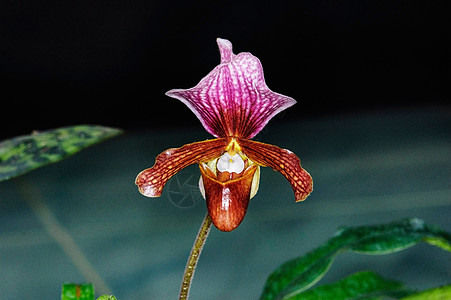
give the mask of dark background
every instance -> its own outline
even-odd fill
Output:
[[[144,1],[140,0],[118,1],[26,1],[2,1],[0,5],[0,77],[1,87],[0,138],[61,126],[85,123],[109,125],[127,129],[201,126],[195,116],[181,103],[164,95],[167,90],[174,88],[190,88],[219,63],[219,54],[215,40],[218,36],[232,41],[235,53],[250,51],[262,61],[268,86],[274,91],[288,95],[298,100],[298,104],[283,113],[282,119],[311,118],[321,115],[399,108],[437,106],[449,110],[450,57],[451,20],[448,1],[222,1],[197,2],[189,1]]]

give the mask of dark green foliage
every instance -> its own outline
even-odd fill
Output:
[[[263,300],[280,299],[297,299],[309,288],[322,278],[329,268],[335,257],[339,253],[348,251],[374,255],[379,255],[397,252],[415,245],[420,242],[426,242],[451,252],[451,235],[448,233],[436,227],[425,224],[422,220],[416,219],[407,219],[402,221],[381,225],[355,227],[341,229],[330,239],[325,243],[312,251],[303,256],[291,260],[278,267],[267,279],[261,299]]]

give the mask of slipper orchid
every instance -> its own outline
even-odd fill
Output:
[[[296,202],[302,201],[312,192],[312,177],[300,166],[300,159],[290,151],[276,146],[250,140],[268,123],[273,116],[296,103],[295,99],[271,91],[266,85],[261,64],[258,58],[249,53],[240,53],[236,55],[232,52],[232,44],[227,40],[217,38],[222,62],[216,67],[194,87],[190,89],[175,89],[168,91],[166,95],[178,99],[188,106],[201,122],[205,129],[216,138],[209,140],[187,144],[179,148],[171,148],[158,155],[154,166],[139,173],[136,180],[140,192],[147,197],[159,197],[166,182],[179,171],[189,165],[199,163],[201,175],[199,186],[207,204],[208,211],[213,223],[220,231],[233,231],[243,220],[249,201],[256,193],[258,189],[260,173],[260,166],[268,166],[282,174],[290,183],[294,191]]]

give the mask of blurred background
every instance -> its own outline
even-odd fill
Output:
[[[189,114],[184,118],[174,118],[176,114],[188,112],[187,108],[164,95],[168,89],[192,87],[220,62],[215,38],[220,37],[232,40],[235,53],[246,51],[253,53],[262,61],[268,86],[273,90],[294,97],[300,103],[283,114],[288,119],[302,119],[323,115],[398,107],[440,105],[449,103],[451,21],[448,14],[450,4],[446,1],[214,1],[207,2],[179,1],[41,1],[2,1],[0,12],[0,81],[3,103],[0,138],[69,124],[92,123],[128,128],[160,128],[198,125],[196,118]]]
[[[199,174],[197,166],[189,167],[169,181],[161,198],[149,199],[138,193],[133,181],[138,172],[153,165],[156,155],[168,148],[210,138],[194,115],[181,103],[164,95],[168,89],[192,87],[220,62],[215,38],[228,38],[233,44],[235,53],[247,51],[258,57],[263,65],[267,84],[272,90],[295,98],[299,103],[272,119],[255,139],[289,149],[297,154],[314,179],[314,191],[305,202],[295,204],[292,189],[284,178],[268,168],[262,169],[259,193],[252,200],[243,223],[233,232],[223,233],[213,228],[196,272],[191,295],[193,299],[257,299],[268,274],[284,261],[306,253],[330,237],[338,227],[389,222],[407,217],[417,217],[451,231],[451,161],[450,50],[451,24],[448,1],[220,1],[200,2],[178,1],[3,1],[0,5],[0,86],[2,93],[0,127],[0,140],[38,130],[78,124],[101,124],[125,129],[124,135],[91,148],[63,161],[0,184],[0,289],[7,299],[58,299],[62,282],[93,282],[99,293],[113,292],[120,299],[176,299],[188,253],[207,208],[197,189]],[[403,281],[413,288],[423,289],[451,282],[451,259],[449,253],[428,245],[420,245],[401,253],[379,257],[346,254],[339,256],[321,283],[328,283],[357,271],[373,269],[383,276]]]

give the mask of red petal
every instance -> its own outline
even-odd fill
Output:
[[[161,196],[162,190],[167,181],[180,170],[194,163],[206,162],[218,157],[224,152],[227,145],[227,139],[224,138],[209,140],[187,144],[179,148],[172,148],[165,151],[158,155],[154,166],[139,173],[135,182],[142,194],[148,197],[157,197]]]
[[[205,164],[200,164],[200,167],[207,205],[208,211],[214,225],[221,231],[231,231],[238,227],[242,221],[246,213],[249,201],[253,177],[258,165],[251,166],[244,171],[243,175],[236,179],[225,182],[219,182],[213,172]]]
[[[268,166],[282,174],[290,183],[294,191],[296,202],[302,201],[312,192],[313,186],[312,178],[308,172],[301,167],[300,160],[294,153],[286,149],[282,149],[273,145],[242,139],[238,139],[238,143],[241,147],[244,154],[250,159],[260,165],[264,166]]]

